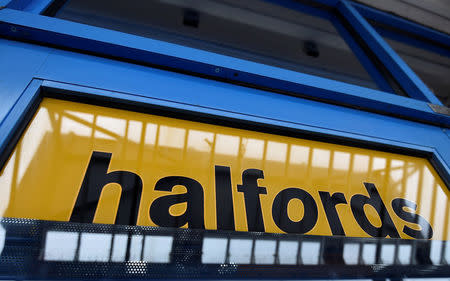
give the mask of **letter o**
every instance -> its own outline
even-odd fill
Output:
[[[274,221],[279,228],[284,231],[288,233],[293,233],[302,234],[306,233],[312,229],[315,225],[317,221],[318,217],[318,209],[314,199],[309,193],[301,189],[297,188],[287,188],[278,193],[274,200],[272,207],[272,216]],[[293,199],[297,199],[301,200],[304,206],[304,216],[300,221],[296,222],[291,220],[288,215],[288,203]]]

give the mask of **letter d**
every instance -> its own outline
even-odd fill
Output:
[[[137,220],[142,189],[142,181],[140,177],[134,173],[126,171],[115,171],[107,173],[112,154],[102,152],[94,151],[92,155],[72,213],[70,219],[71,222],[75,222],[92,223],[98,204],[102,190],[108,183],[118,183],[121,187],[121,193],[119,205],[115,221],[115,224],[132,225],[136,225]]]
[[[370,183],[363,183],[370,197],[360,194],[354,195],[351,199],[351,208],[354,216],[357,222],[364,231],[373,237],[385,237],[389,235],[392,238],[398,238],[400,237],[396,228],[374,184]],[[374,207],[378,214],[380,218],[382,223],[380,227],[376,227],[368,220],[367,216],[364,211],[364,207],[366,204]]]

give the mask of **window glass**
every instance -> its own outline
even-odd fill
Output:
[[[437,97],[441,101],[443,105],[450,106],[450,50],[446,47],[411,34],[371,21],[371,23],[386,41],[409,66]]]
[[[306,13],[262,1],[213,0],[205,1],[162,0],[153,1],[70,0],[54,15],[60,18],[175,43],[283,68],[376,89],[377,85],[338,32],[328,11],[312,8],[319,16],[311,15],[311,10]]]

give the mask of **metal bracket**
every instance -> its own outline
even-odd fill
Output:
[[[445,106],[433,104],[428,104],[429,106],[434,112],[448,116],[450,116],[450,108]]]

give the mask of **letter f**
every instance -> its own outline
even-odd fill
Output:
[[[244,197],[247,217],[248,231],[252,231],[263,232],[265,231],[263,219],[262,215],[261,204],[259,194],[267,194],[266,187],[259,187],[257,181],[260,178],[264,179],[264,175],[262,170],[254,169],[248,169],[243,172],[242,177],[242,185],[238,185],[237,188],[238,192],[244,193]]]

